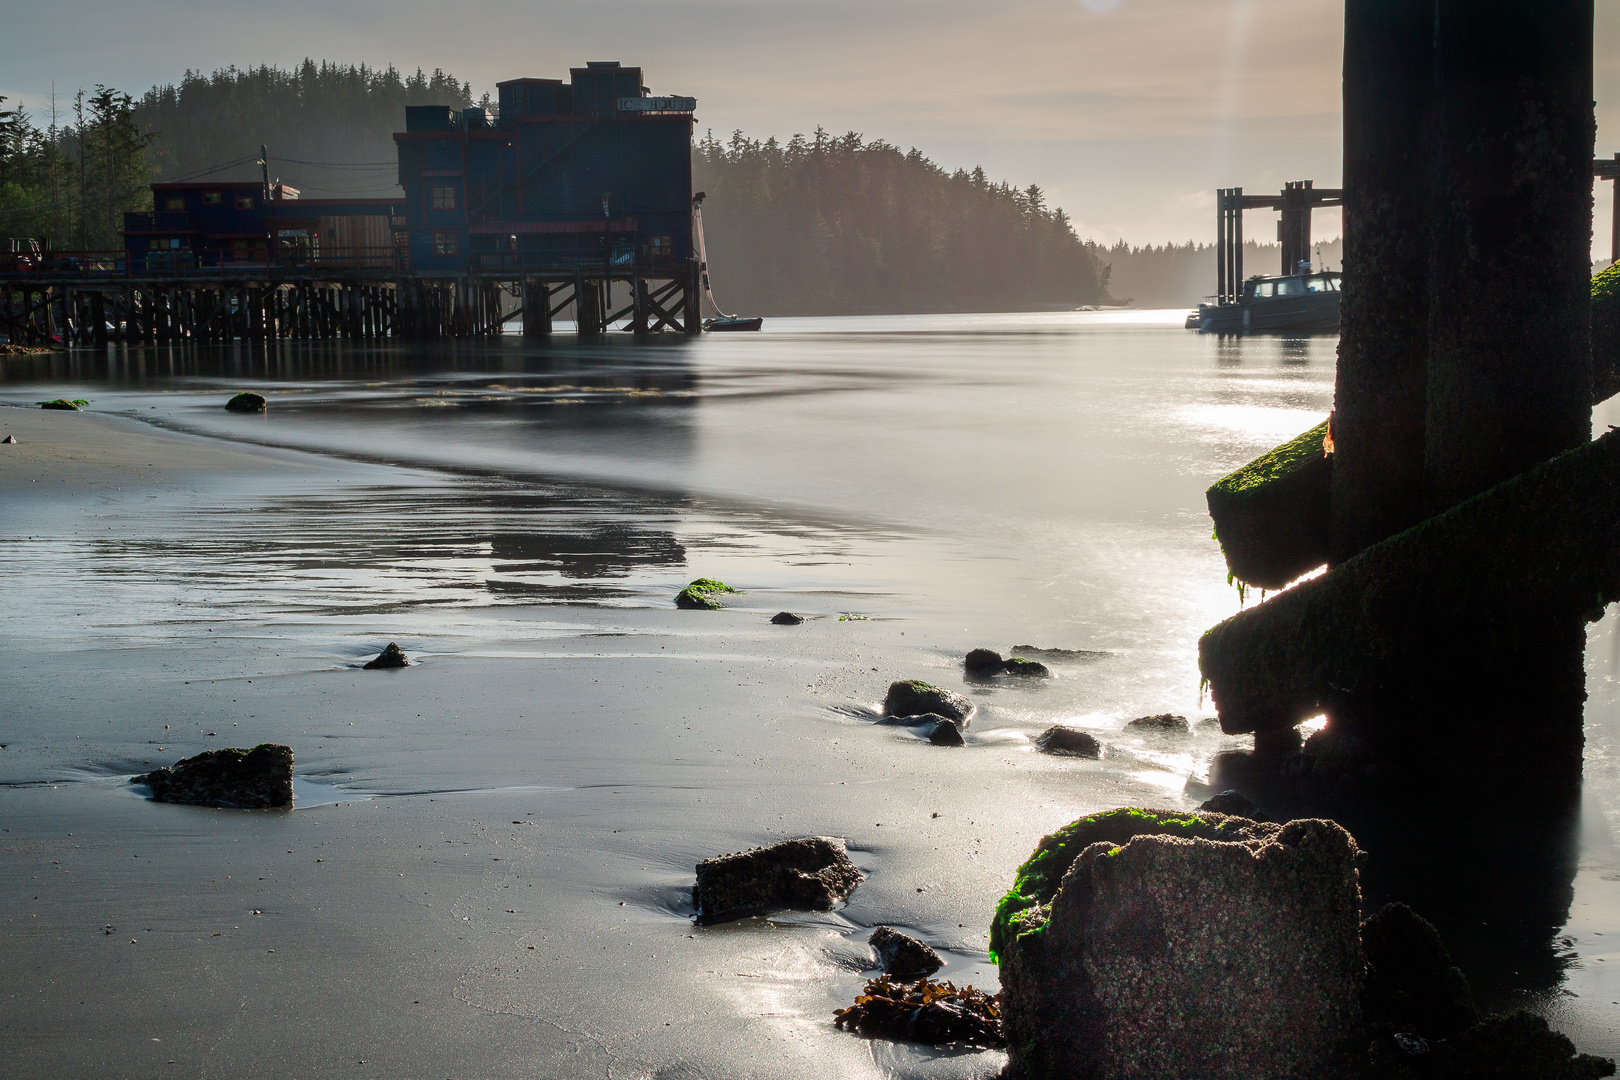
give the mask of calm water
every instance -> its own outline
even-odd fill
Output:
[[[425,346],[114,350],[0,366],[0,404],[24,404],[64,395],[174,431],[331,455],[356,465],[290,489],[272,484],[161,499],[162,511],[121,500],[57,511],[41,498],[4,527],[4,640],[37,653],[115,647],[203,670],[187,650],[209,634],[278,648],[309,668],[349,664],[394,637],[425,658],[636,657],[673,634],[698,658],[765,655],[760,639],[722,640],[669,604],[686,579],[717,576],[744,590],[729,618],[758,622],[784,606],[818,616],[805,656],[840,667],[828,681],[774,668],[768,656],[750,671],[781,716],[861,741],[874,729],[851,721],[889,679],[917,675],[960,686],[959,656],[972,646],[1089,650],[1040,690],[979,690],[981,755],[950,776],[1040,802],[1042,814],[994,826],[1006,853],[977,866],[989,896],[1042,829],[1078,807],[1125,800],[1197,805],[1216,752],[1246,745],[1204,724],[1195,659],[1198,634],[1238,609],[1202,498],[1215,478],[1322,420],[1331,405],[1335,339],[1214,339],[1182,331],[1179,312],[771,320],[763,333],[644,344],[503,341]],[[1492,947],[1491,929],[1458,947],[1492,1004],[1527,1003],[1554,1017],[1586,1050],[1620,1053],[1620,906],[1620,861],[1610,837],[1620,828],[1620,639],[1612,616],[1590,630],[1587,784],[1567,866],[1537,886],[1542,927]],[[416,756],[379,743],[345,746],[341,782],[353,796],[509,787],[533,780],[496,753]],[[1090,770],[1054,770],[1027,741],[1056,720],[1093,728],[1115,752]],[[41,746],[32,757],[0,759],[11,784],[70,781],[84,762]],[[1196,732],[1183,739],[1129,735],[1124,720],[1167,710],[1191,717]],[[225,414],[222,400],[244,388],[270,397],[265,416]],[[43,708],[44,685],[11,678],[12,701]],[[550,752],[584,776],[589,752],[562,739]],[[1479,777],[1478,800],[1490,807],[1509,778]],[[747,752],[780,737],[769,730],[730,736]],[[952,928],[968,919],[935,912],[911,925]],[[964,944],[960,962],[985,983],[981,954]],[[16,744],[35,732],[15,716],[0,723]],[[322,764],[320,745],[299,760]]]

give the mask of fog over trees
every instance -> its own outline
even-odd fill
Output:
[[[1188,307],[1214,288],[1214,247],[1203,243],[1133,246],[1122,239],[1108,247],[1078,236],[1066,211],[1048,205],[1041,188],[991,180],[981,168],[947,170],[919,152],[853,132],[835,136],[819,129],[785,139],[703,135],[693,148],[694,188],[707,192],[704,214],[716,295],[728,309],[770,315],[1063,309],[1124,301],[1139,307]],[[117,248],[123,211],[149,209],[151,180],[258,179],[260,145],[267,146],[270,174],[317,198],[397,195],[394,141],[408,105],[468,106],[490,100],[453,74],[308,61],[289,70],[269,65],[187,73],[176,83],[152,87],[137,97],[104,86],[56,100],[55,108],[0,108],[0,235],[44,238],[57,248]],[[1247,244],[1244,268],[1251,274],[1275,272],[1276,245]],[[1325,263],[1338,266],[1337,242],[1323,247]]]

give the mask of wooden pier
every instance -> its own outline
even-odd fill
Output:
[[[225,263],[216,267],[136,274],[70,255],[52,254],[35,266],[0,268],[0,330],[15,344],[104,345],[115,339],[136,343],[208,343],[285,340],[427,340],[499,336],[516,320],[525,339],[550,336],[557,317],[572,307],[579,337],[597,338],[622,322],[624,329],[641,336],[667,331],[691,335],[701,333],[699,270],[695,261],[654,268],[548,268],[498,267],[453,273],[336,265],[298,267]]]

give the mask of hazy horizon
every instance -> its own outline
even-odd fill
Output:
[[[320,61],[445,70],[472,82],[475,94],[517,76],[558,76],[588,60],[613,59],[642,66],[653,91],[697,97],[698,132],[782,138],[823,127],[917,148],[948,169],[977,166],[1018,186],[1038,184],[1073,217],[1079,235],[1107,244],[1122,238],[1136,245],[1211,241],[1215,187],[1277,190],[1286,180],[1309,179],[1324,187],[1340,184],[1342,0],[1014,0],[992,8],[962,0],[865,4],[836,0],[814,6],[727,0],[620,4],[610,9],[483,0],[447,11],[413,0],[287,1],[272,8],[228,0],[204,8],[178,0],[119,6],[100,0],[69,0],[18,16],[0,55],[0,93],[38,118],[48,113],[52,82],[62,109],[77,88],[103,83],[136,94],[195,70]],[[1597,4],[1598,155],[1620,151],[1620,14],[1612,4]],[[1606,183],[1596,188],[1595,255],[1608,258],[1611,191]],[[1316,215],[1315,238],[1340,235],[1338,213]],[[1271,224],[1257,213],[1250,235],[1269,240]]]

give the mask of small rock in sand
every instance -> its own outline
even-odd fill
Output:
[[[8,435],[3,438],[5,439],[0,439],[0,443],[9,444],[15,444],[19,441],[12,435]]]
[[[929,734],[929,743],[938,746],[964,746],[964,739],[958,726],[955,722],[948,719],[940,719]]]
[[[1041,734],[1035,741],[1036,748],[1043,753],[1067,756],[1100,757],[1101,746],[1097,739],[1089,733],[1060,725],[1055,725]]]
[[[918,680],[907,680],[890,684],[884,703],[884,715],[900,717],[928,713],[935,713],[957,721],[966,726],[975,710],[973,703],[963,696]]]
[[[250,749],[234,748],[208,751],[131,779],[152,789],[154,801],[231,808],[256,809],[291,806],[293,801],[293,753],[290,747],[277,744],[261,744]]]
[[[675,602],[677,607],[686,610],[720,610],[723,606],[719,598],[721,594],[736,593],[738,590],[716,579],[701,578],[691,581],[677,596]]]
[[[267,399],[262,395],[251,392],[242,392],[233,397],[223,406],[227,411],[249,413],[263,412],[267,410]]]
[[[772,623],[778,625],[798,625],[804,622],[803,617],[788,611],[781,611],[771,619]]]
[[[941,723],[945,723],[960,727],[961,722],[937,713],[923,713],[903,716],[885,716],[879,719],[879,723],[891,726],[919,727],[932,726]]]
[[[1004,663],[1004,669],[1008,674],[1013,676],[1042,678],[1049,677],[1051,672],[1045,665],[1038,662],[1018,657],[1008,658]]]
[[[943,966],[940,956],[927,944],[886,926],[878,926],[869,940],[877,955],[880,970],[888,974],[905,978],[916,978],[931,975]]]
[[[1129,728],[1145,729],[1181,733],[1186,733],[1190,730],[1187,719],[1182,716],[1167,713],[1141,717],[1131,720],[1125,726]]]
[[[1199,806],[1199,810],[1263,821],[1255,816],[1256,807],[1254,803],[1235,790],[1229,789],[1218,793],[1205,801]]]
[[[998,653],[989,649],[977,648],[972,650],[966,655],[964,663],[967,672],[971,674],[988,676],[1000,673],[1004,669],[1005,659]]]
[[[410,665],[411,661],[396,643],[390,642],[386,648],[375,658],[364,665],[365,670],[399,668]]]
[[[805,837],[709,859],[697,864],[693,900],[700,921],[713,922],[776,909],[829,910],[857,887],[863,876],[848,857],[844,839],[829,837]]]

